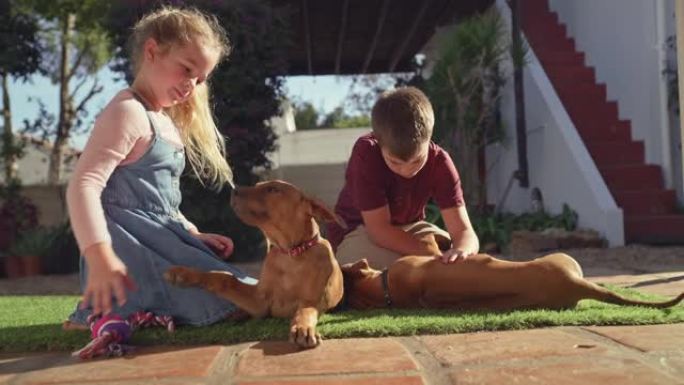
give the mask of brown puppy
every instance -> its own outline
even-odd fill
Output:
[[[352,308],[363,309],[386,307],[411,308],[448,308],[468,310],[475,309],[503,310],[541,308],[552,309],[573,308],[580,299],[592,299],[620,305],[637,305],[662,308],[675,305],[684,299],[684,293],[667,302],[646,302],[627,299],[584,279],[580,265],[571,257],[562,253],[555,253],[527,262],[512,262],[497,259],[485,254],[474,255],[463,261],[446,265],[432,257],[411,256],[400,258],[382,272],[371,268],[365,259],[342,266],[345,282],[346,303]]]
[[[310,348],[318,345],[322,339],[316,330],[319,315],[337,305],[343,294],[342,274],[328,241],[320,237],[318,225],[314,219],[338,220],[336,216],[322,204],[306,196],[290,184],[280,181],[258,183],[255,187],[243,187],[234,189],[231,204],[238,217],[246,223],[261,228],[269,243],[269,249],[264,262],[258,284],[254,286],[241,283],[229,273],[220,271],[204,272],[183,267],[172,267],[165,275],[166,279],[176,285],[201,287],[231,301],[255,318],[270,316],[286,318],[291,318],[290,341],[302,347]]]

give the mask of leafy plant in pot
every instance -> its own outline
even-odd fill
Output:
[[[0,200],[2,203],[0,206],[0,250],[5,272],[8,278],[18,277],[23,275],[23,269],[22,262],[18,256],[8,253],[8,249],[14,244],[20,233],[28,231],[38,226],[38,211],[36,207],[30,200],[19,193],[21,188],[20,183],[15,180],[6,185],[0,184]]]
[[[47,227],[39,227],[33,229],[27,230],[20,234],[9,248],[7,252],[8,256],[5,258],[12,258],[21,260],[21,269],[18,276],[27,276],[38,275],[42,273],[42,260],[52,248],[55,242],[56,237],[56,233],[54,229]],[[13,278],[11,273],[17,274],[17,270],[13,272],[7,271],[8,277]]]
[[[13,278],[21,276],[22,266],[21,261],[18,257],[8,254],[7,250],[13,242],[13,229],[8,220],[2,220],[5,218],[0,218],[0,260],[4,268],[5,274],[8,278]]]

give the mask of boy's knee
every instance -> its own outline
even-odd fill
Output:
[[[344,240],[338,247],[336,253],[336,258],[339,264],[353,263],[361,259],[366,258],[371,266],[380,269],[389,265],[401,256],[398,253],[375,244],[368,239],[361,239],[353,237]]]
[[[440,247],[441,246],[438,242],[434,234],[426,234],[419,237],[418,240],[432,255],[437,255],[441,254],[441,250],[445,250]]]

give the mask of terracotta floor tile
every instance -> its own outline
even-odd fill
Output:
[[[213,363],[223,347],[217,346],[210,346],[206,347],[192,347],[158,348],[140,349],[139,353],[133,356],[113,359],[99,359],[91,361],[80,361],[74,358],[69,358],[60,365],[22,375],[22,384],[70,384],[86,382],[94,382],[142,380],[154,378],[177,377],[204,377],[209,375]]]
[[[451,375],[452,383],[460,385],[476,384],[480,385],[519,384],[583,385],[590,384],[649,385],[672,385],[678,383],[676,378],[644,365],[634,359],[604,359],[574,358],[565,357],[553,363],[543,361],[529,365],[518,365],[505,367],[493,366],[474,368],[463,368],[453,371]]]
[[[684,322],[677,324],[654,325],[632,326],[607,326],[587,327],[586,329],[590,330],[626,345],[645,351],[684,351]]]
[[[10,379],[29,373],[41,370],[53,366],[59,366],[64,362],[69,360],[68,355],[63,353],[28,353],[24,354],[3,354],[0,358],[0,384],[8,383]]]
[[[404,347],[394,339],[339,339],[324,341],[318,348],[306,350],[300,350],[290,343],[284,342],[259,342],[244,350],[236,368],[236,375],[254,377],[263,376],[308,375],[336,373],[392,372],[417,369],[416,363]]]
[[[684,380],[684,351],[673,351],[669,352],[649,353],[647,355],[660,365],[660,369],[673,375]]]
[[[530,360],[555,356],[581,356],[589,354],[604,354],[607,350],[607,346],[597,345],[595,341],[567,333],[558,328],[552,329],[536,329],[520,331],[511,331],[459,334],[439,336],[421,336],[420,338],[435,357],[445,365],[461,365],[494,362],[505,360]]]
[[[237,385],[385,385],[389,384],[394,385],[424,385],[425,383],[420,376],[406,376],[402,377],[390,376],[388,377],[358,378],[322,378],[295,380],[275,380],[238,382]]]

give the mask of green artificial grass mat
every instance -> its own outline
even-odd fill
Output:
[[[361,311],[352,310],[326,314],[321,317],[318,329],[325,339],[337,338],[397,336],[424,334],[442,334],[502,330],[515,330],[554,326],[625,325],[646,325],[684,322],[684,303],[668,309],[655,309],[632,306],[618,306],[591,300],[582,300],[575,309],[559,311],[547,310],[525,310],[506,312],[464,312],[449,310],[414,310],[392,309]],[[82,331],[63,331],[60,324],[74,308],[78,300],[78,296],[0,296],[0,352],[60,351],[77,349],[89,342],[89,333]],[[174,334],[160,328],[144,329],[135,333],[130,343],[136,345],[183,345],[224,344],[262,340],[287,340],[288,319],[263,319],[238,322],[229,321],[205,327],[179,326]],[[629,298],[658,301],[668,299],[663,297],[611,286],[606,287]]]

